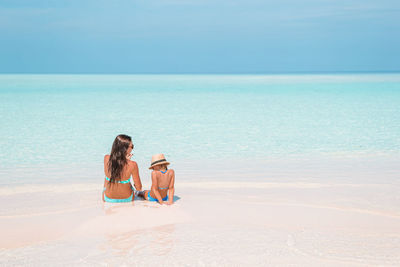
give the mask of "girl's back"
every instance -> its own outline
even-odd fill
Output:
[[[171,182],[174,175],[174,171],[173,169],[169,169],[164,172],[163,172],[159,170],[154,170],[152,173],[152,180],[154,174],[156,181],[157,179],[157,186],[161,196],[163,199],[166,195],[167,197],[168,190],[171,186]]]

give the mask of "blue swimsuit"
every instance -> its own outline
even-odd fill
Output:
[[[132,202],[134,194],[134,189],[131,184],[132,194],[130,197],[123,199],[113,199],[106,196],[105,193],[106,188],[104,187],[103,191],[104,197],[105,202],[114,203]],[[118,181],[116,182],[122,184],[126,184],[130,183],[130,179],[122,181]],[[110,178],[106,177],[105,177],[107,181],[110,181]]]
[[[159,201],[157,199],[150,196],[150,191],[148,191],[148,201]],[[163,201],[167,201],[168,199],[168,194],[166,197],[162,198]],[[167,188],[160,188],[159,186],[159,189],[169,189]]]
[[[157,199],[150,196],[150,191],[148,191],[148,201],[158,201]],[[168,199],[168,194],[166,197],[162,198],[163,201],[167,201]],[[164,172],[160,170],[161,173],[165,174],[168,170],[164,171]],[[164,188],[160,187],[158,188],[161,189],[168,189],[169,187]]]

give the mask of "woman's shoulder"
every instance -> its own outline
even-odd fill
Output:
[[[130,160],[128,160],[128,164],[129,166],[134,168],[138,167],[138,166],[137,162]]]
[[[108,161],[110,157],[109,153],[108,155],[107,153],[104,157],[104,162],[108,162]]]

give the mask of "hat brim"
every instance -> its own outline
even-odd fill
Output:
[[[170,163],[166,161],[158,163],[157,163],[153,165],[150,166],[149,169],[153,169],[155,166],[162,165],[169,165]]]

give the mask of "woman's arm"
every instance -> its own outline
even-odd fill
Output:
[[[103,202],[105,202],[104,195],[105,194],[106,182],[107,182],[105,178],[104,181],[104,183],[102,193],[102,198]]]
[[[162,206],[163,202],[163,201],[160,194],[158,190],[158,184],[157,180],[156,173],[154,170],[152,173],[152,185],[151,189],[153,192],[158,201]]]
[[[131,173],[136,190],[141,191],[142,189],[142,184],[139,176],[139,172],[137,163],[133,161],[130,162],[133,164],[133,168]]]
[[[174,186],[175,174],[173,169],[169,169],[171,170],[169,171],[171,176],[172,176],[171,179],[169,186],[168,193],[168,203],[169,205],[173,204],[174,192]]]
[[[105,175],[106,175],[108,167],[107,164],[108,164],[109,156],[110,155],[105,155],[104,158],[104,171]],[[104,188],[105,190],[107,180],[105,178],[104,181],[102,192],[102,198],[103,202],[105,201],[104,196],[105,191]]]

